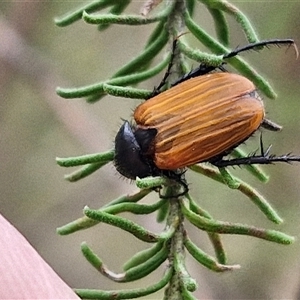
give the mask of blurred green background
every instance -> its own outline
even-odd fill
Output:
[[[115,289],[144,286],[157,281],[161,273],[156,273],[139,282],[123,285],[114,284],[101,276],[85,261],[80,252],[80,243],[86,240],[110,268],[116,272],[121,272],[121,266],[131,255],[147,246],[129,235],[109,226],[101,225],[87,231],[64,237],[59,236],[55,233],[56,228],[82,215],[84,204],[96,209],[119,195],[137,190],[135,186],[119,176],[112,165],[108,165],[93,175],[75,184],[64,181],[63,175],[71,171],[56,166],[55,157],[73,156],[104,151],[111,148],[122,118],[129,119],[134,108],[140,102],[133,100],[108,97],[93,105],[86,104],[83,100],[64,100],[55,95],[55,87],[74,87],[97,82],[107,78],[142,49],[153,26],[132,27],[128,26],[114,26],[100,34],[94,26],[79,22],[65,28],[57,28],[52,20],[79,5],[79,1],[0,1],[0,90],[1,108],[0,112],[1,144],[0,154],[1,168],[0,189],[1,193],[0,208],[2,214],[19,229],[44,258],[71,287]],[[290,246],[283,246],[244,236],[224,236],[224,244],[227,249],[230,263],[240,263],[243,269],[231,273],[215,274],[198,265],[187,255],[187,261],[190,272],[198,280],[199,288],[195,295],[200,299],[299,299],[300,269],[300,164],[290,165],[280,164],[263,168],[272,176],[270,182],[266,185],[259,182],[242,169],[238,169],[233,172],[256,188],[271,202],[286,222],[281,226],[271,224],[253,204],[241,194],[207,179],[188,173],[188,179],[191,184],[191,193],[214,217],[224,221],[235,221],[284,231],[296,237],[296,243]],[[278,94],[277,100],[264,99],[268,117],[285,127],[281,133],[264,132],[265,144],[273,143],[273,153],[280,154],[291,152],[300,155],[300,99],[299,92],[300,66],[292,49],[272,47],[259,53],[249,52],[243,55],[272,83]],[[244,11],[252,21],[261,39],[276,38],[293,38],[300,45],[300,2],[294,1],[239,1],[236,5]],[[233,19],[229,18],[232,33],[231,42],[232,48],[246,44],[245,38]],[[205,250],[213,253],[207,237],[187,224],[194,241]],[[198,4],[197,19],[209,32],[213,32],[210,17],[203,6]],[[140,217],[129,217],[157,233],[163,227],[154,223],[155,216]],[[258,134],[242,147],[249,153],[258,147]],[[127,11],[137,14],[143,1],[134,1]],[[159,76],[143,86],[150,89],[161,80]],[[151,202],[157,198],[154,193],[146,199]],[[147,298],[160,299],[161,294]]]

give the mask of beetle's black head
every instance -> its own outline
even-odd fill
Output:
[[[152,128],[146,129],[136,129],[131,127],[128,121],[125,121],[116,136],[115,141],[115,154],[114,161],[117,171],[122,175],[130,179],[136,180],[136,177],[143,178],[148,176],[152,176],[159,175],[159,169],[155,165],[149,153],[149,150],[154,138],[157,133],[157,130]]]

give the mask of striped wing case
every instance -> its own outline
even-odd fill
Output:
[[[185,167],[200,162],[207,161],[235,147],[245,140],[257,130],[263,120],[265,114],[263,104],[252,82],[240,75],[229,73],[215,73],[193,78],[181,83],[162,93],[146,101],[137,107],[134,113],[134,117],[138,128],[155,128],[157,132],[152,147],[154,164],[160,169],[170,170]]]

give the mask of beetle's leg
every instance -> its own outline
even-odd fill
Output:
[[[188,193],[189,189],[185,179],[184,176],[184,172],[185,174],[186,170],[181,171],[183,172],[179,172],[168,170],[164,170],[162,174],[171,180],[173,180],[181,185],[183,189],[183,191],[173,195],[170,196],[176,198],[183,196]],[[162,196],[160,192],[160,198],[165,199],[167,199],[171,197],[169,196],[167,197],[163,195]]]
[[[183,196],[188,193],[189,190],[188,185],[184,180],[178,180],[178,181],[176,180],[178,183],[182,185],[183,189],[183,191],[177,194],[173,195],[167,197],[167,196],[161,194],[160,191],[161,187],[160,186],[159,192],[159,196],[161,199],[178,198],[182,196]]]
[[[264,119],[261,125],[264,128],[271,131],[280,131],[282,128],[282,126],[268,119]]]
[[[272,146],[271,144],[265,151],[263,146],[262,135],[260,137],[260,146],[261,152],[260,156],[255,154],[247,157],[233,159],[225,160],[221,158],[212,162],[211,163],[219,168],[230,166],[250,165],[253,164],[271,164],[277,162],[284,162],[288,163],[295,162],[300,162],[300,156],[294,156],[289,153],[284,155],[278,156],[269,153]]]
[[[170,76],[172,67],[174,62],[176,48],[177,46],[178,37],[175,39],[174,40],[172,44],[172,47],[170,61],[168,65],[168,67],[163,78],[158,86],[153,88],[155,89],[153,91],[151,94],[146,100],[151,98],[161,93],[161,90],[166,83],[169,76]]]
[[[183,191],[182,192],[177,194],[176,197],[179,197],[185,195],[189,190],[188,185],[185,180],[184,175],[186,171],[186,169],[183,169],[185,170],[179,172],[173,171],[169,171],[167,176],[171,179],[175,180],[178,183],[183,187]]]
[[[183,192],[180,193],[176,196],[178,197],[183,196],[188,193],[189,190],[188,185],[184,179],[180,178],[176,181],[181,184],[183,188]]]
[[[180,83],[189,79],[207,74],[213,71],[218,68],[223,72],[227,72],[225,68],[221,65],[216,67],[217,66],[213,66],[203,63],[201,63],[198,67],[192,70],[191,71],[180,78],[174,83],[170,86],[172,87]],[[161,92],[161,90],[166,83],[167,80],[171,72],[175,56],[175,53],[179,36],[175,39],[174,40],[172,46],[171,56],[169,64],[164,76],[160,83],[157,87],[155,87],[151,95],[148,99],[149,99],[157,95]],[[234,54],[237,55],[238,53]]]
[[[250,165],[253,164],[270,164],[278,162],[284,162],[288,163],[295,162],[300,162],[300,156],[294,156],[289,153],[284,155],[278,156],[271,154],[270,153],[271,145],[270,145],[265,152],[262,148],[262,153],[259,155],[252,155],[247,157],[227,160],[221,159],[213,162],[211,163],[219,168],[230,166]]]
[[[216,161],[212,164],[218,167],[237,166],[243,165],[260,164],[271,164],[277,162],[288,162],[286,163],[295,162],[300,162],[300,156],[294,156],[289,153],[284,155],[279,156],[271,155],[263,155],[265,156],[257,155],[251,156],[243,158],[224,160],[222,160]]]

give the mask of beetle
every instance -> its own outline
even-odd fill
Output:
[[[268,164],[279,161],[300,161],[300,157],[285,155],[279,156],[269,155],[269,149],[264,153],[261,141],[261,154],[247,157],[227,160],[222,158],[239,145],[248,139],[260,126],[276,132],[282,128],[275,123],[265,118],[265,112],[264,105],[253,83],[245,77],[237,74],[226,72],[223,66],[224,62],[218,67],[222,72],[213,72],[217,67],[202,64],[175,82],[170,88],[160,93],[159,89],[165,84],[168,72],[165,76],[158,89],[154,90],[153,97],[140,104],[134,111],[134,123],[124,122],[117,134],[115,140],[115,154],[114,161],[117,171],[125,177],[132,179],[163,175],[176,179],[176,171],[201,162],[209,162],[218,167],[253,164]],[[251,44],[244,47],[238,48],[227,54],[223,55],[223,60],[235,56],[241,52],[273,44],[283,44],[294,45],[294,41],[290,39],[283,40],[269,40]],[[170,72],[172,57],[167,71]]]

